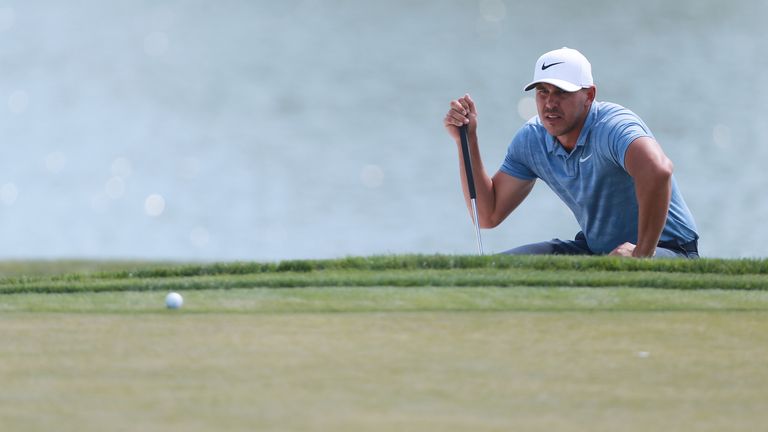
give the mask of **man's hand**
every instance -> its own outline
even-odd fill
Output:
[[[636,245],[628,242],[625,242],[614,249],[609,255],[612,256],[635,257],[639,258],[644,256],[636,255]]]
[[[444,119],[444,125],[452,138],[457,141],[459,140],[459,127],[464,125],[468,126],[468,132],[471,136],[476,133],[477,125],[477,108],[468,93],[462,97],[451,101],[449,110]]]
[[[632,257],[633,252],[636,246],[637,245],[627,242],[625,242],[614,249],[609,255],[611,256],[615,256]]]

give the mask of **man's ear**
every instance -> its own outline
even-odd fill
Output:
[[[590,103],[594,101],[596,97],[596,90],[597,92],[596,85],[595,87],[594,85],[588,88],[587,89],[587,93],[588,97],[587,102]]]

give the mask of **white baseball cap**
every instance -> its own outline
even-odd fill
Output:
[[[533,89],[538,83],[548,83],[556,86],[568,92],[574,92],[584,88],[588,88],[594,85],[591,69],[591,65],[585,56],[575,49],[565,47],[545,53],[541,56],[536,63],[534,73],[534,80],[523,89],[526,91]]]

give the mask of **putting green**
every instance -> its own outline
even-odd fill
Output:
[[[763,291],[705,291],[616,288],[311,288],[184,291],[185,307],[177,312],[163,309],[164,292],[125,292],[54,294],[16,294],[0,296],[0,383],[0,427],[4,430],[47,431],[133,430],[154,431],[252,430],[415,431],[536,431],[759,430],[768,420],[764,407],[768,394],[768,377],[763,360],[768,357],[768,293]]]
[[[141,430],[146,431],[468,431],[646,431],[651,430],[760,431],[768,421],[764,407],[768,397],[768,260],[625,260],[606,257],[510,257],[394,256],[335,260],[175,265],[164,263],[96,262],[0,262],[0,430],[51,431]],[[164,299],[169,290],[182,292],[185,301],[182,310],[165,310]]]

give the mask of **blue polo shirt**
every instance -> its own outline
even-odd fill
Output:
[[[611,252],[617,246],[625,242],[637,244],[638,208],[633,179],[624,168],[625,154],[630,144],[636,139],[642,137],[653,137],[651,131],[639,117],[628,109],[613,103],[594,101],[581,131],[575,148],[569,154],[546,130],[537,116],[528,121],[517,133],[509,146],[505,160],[500,169],[503,173],[525,180],[541,179],[563,200],[573,213],[585,236],[589,247],[595,253],[602,254]],[[681,244],[698,239],[696,225],[673,176],[671,201],[666,223],[660,241],[677,241]]]

